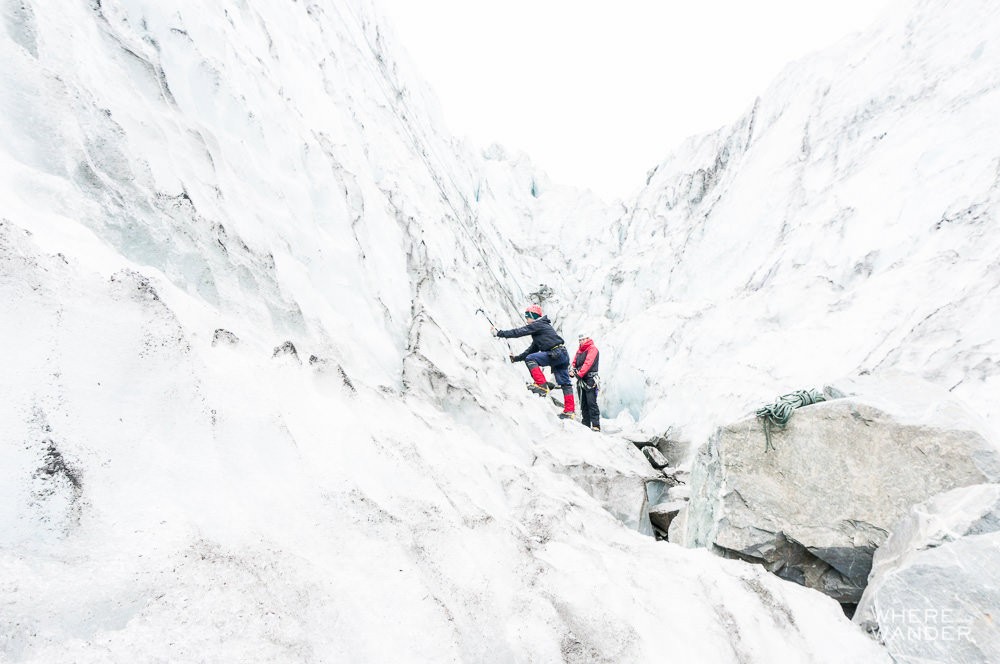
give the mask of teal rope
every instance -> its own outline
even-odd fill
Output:
[[[771,425],[784,428],[791,416],[794,409],[827,400],[825,396],[817,390],[801,390],[778,397],[774,403],[759,408],[756,412],[756,417],[762,420],[766,439],[765,452],[775,449],[771,439]]]

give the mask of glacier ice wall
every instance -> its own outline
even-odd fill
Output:
[[[0,39],[0,365],[0,662],[167,661],[651,661],[668,644],[673,656],[694,661],[878,661],[882,654],[827,600],[740,563],[657,544],[622,524],[640,514],[649,466],[630,444],[554,420],[552,406],[523,394],[522,377],[476,311],[480,306],[502,325],[512,319],[538,281],[569,290],[562,252],[584,254],[585,241],[563,242],[553,221],[571,204],[589,219],[611,218],[600,204],[548,182],[525,158],[494,149],[479,154],[452,140],[368,2],[81,0],[3,0]],[[572,297],[565,295],[551,308],[568,319]]]
[[[624,409],[656,431],[669,427],[699,442],[714,427],[742,416],[778,395],[859,375],[904,376],[936,385],[942,399],[954,399],[979,412],[995,433],[1000,382],[997,306],[1000,190],[1000,52],[991,38],[1000,30],[1000,9],[987,1],[901,2],[877,26],[790,66],[736,123],[711,134],[690,139],[649,173],[647,186],[601,237],[619,256],[609,271],[593,270],[583,301],[593,303],[588,315],[600,324],[607,353],[609,413]]]

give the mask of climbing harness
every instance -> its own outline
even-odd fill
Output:
[[[801,390],[778,397],[774,403],[759,408],[756,412],[756,417],[762,420],[766,440],[765,451],[776,449],[772,444],[771,435],[771,425],[782,428],[786,425],[791,416],[794,409],[827,400],[825,395],[817,390]]]

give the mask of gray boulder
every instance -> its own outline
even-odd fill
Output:
[[[884,644],[897,662],[1000,662],[1000,628],[997,624],[997,609],[1000,605],[1000,484],[986,484],[952,490],[915,507],[893,527],[891,536],[875,554],[872,575],[853,619]]]
[[[754,417],[720,429],[697,456],[692,471],[692,495],[683,540],[692,546],[708,546],[723,554],[761,563],[779,576],[821,591],[843,603],[858,603],[866,584],[874,551],[886,540],[890,526],[913,505],[948,489],[1000,480],[1000,452],[976,432],[923,424],[902,423],[884,412],[855,399],[839,399],[797,409],[785,429],[771,429],[773,449],[768,450],[761,422]]]
[[[673,467],[681,465],[688,457],[691,446],[689,441],[678,438],[670,428],[664,434],[650,437],[645,437],[640,440],[629,440],[637,447],[644,450],[650,447],[655,448],[667,461],[667,465]]]
[[[656,448],[651,446],[649,447],[645,447],[641,450],[653,468],[660,470],[669,466],[669,462],[663,454]]]
[[[686,501],[673,501],[661,503],[649,508],[649,516],[651,523],[663,533],[668,533],[671,523],[681,510],[685,508],[687,504]]]

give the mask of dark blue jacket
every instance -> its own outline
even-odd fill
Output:
[[[509,330],[498,330],[496,336],[502,338],[516,338],[531,335],[532,343],[523,353],[514,357],[515,361],[521,361],[532,353],[540,351],[547,351],[557,346],[564,344],[564,340],[556,333],[547,316],[542,317],[522,327]]]

